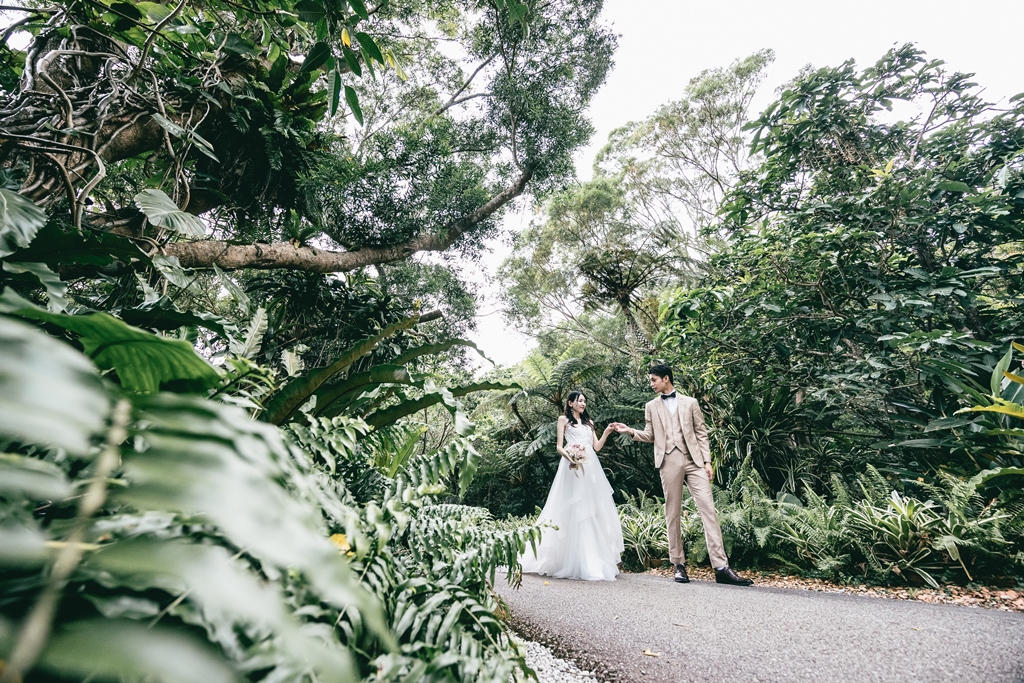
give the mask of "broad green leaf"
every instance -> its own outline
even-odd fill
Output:
[[[426,431],[426,427],[413,431],[401,446],[395,450],[391,461],[388,465],[387,473],[390,478],[394,478],[397,474],[405,465],[409,458],[413,453],[422,436]]]
[[[404,81],[408,80],[408,75],[404,70],[401,62],[390,48],[386,50],[385,55],[384,55],[387,62],[395,71],[397,76]]]
[[[1000,479],[1007,478],[1005,484],[1010,485],[1018,478],[1024,478],[1024,468],[1018,467],[1004,467],[994,469],[984,470],[970,479],[968,483],[974,488],[996,484],[998,485]]]
[[[990,406],[976,406],[969,408],[962,409],[957,413],[970,412],[987,412],[1003,414],[1020,419],[1024,419],[1024,406],[1001,399],[995,399],[996,403]]]
[[[803,502],[798,498],[792,494],[780,491],[776,496],[776,500],[780,503],[797,507],[803,507]]]
[[[354,117],[359,124],[363,126],[363,117],[359,103],[358,96],[355,90],[351,86],[345,85],[344,87],[346,100],[352,112]]]
[[[355,52],[349,49],[343,49],[342,53],[345,62],[353,73],[358,76],[362,76],[362,69],[358,58]]]
[[[970,417],[946,417],[929,422],[924,431],[929,432],[960,427],[975,423],[978,418]]]
[[[315,414],[330,417],[337,415],[344,411],[351,405],[351,401],[361,393],[381,384],[393,384],[416,385],[415,381],[404,365],[390,364],[373,366],[370,370],[354,374],[341,381],[332,383],[318,390],[315,395],[317,400]]]
[[[356,32],[355,35],[361,48],[365,50],[374,60],[381,64],[385,64],[384,58],[379,48],[371,37],[365,33],[361,32]]]
[[[369,20],[369,15],[365,6],[362,0],[349,0],[349,3],[353,10],[361,19],[365,20]]]
[[[7,317],[0,317],[0,435],[27,443],[63,448],[73,455],[84,456],[90,451],[93,438],[103,431],[109,410],[109,399],[94,366],[79,352],[39,330]],[[5,295],[6,303],[11,303],[11,297]]]
[[[43,670],[61,674],[62,678],[102,680],[158,680],[164,683],[227,683],[240,680],[220,655],[207,644],[182,630],[157,627],[149,628],[143,622],[99,619],[67,623],[58,629],[50,639],[38,665]]]
[[[226,339],[232,338],[237,332],[237,328],[231,322],[212,313],[187,311],[178,311],[170,297],[164,296],[163,295],[132,308],[126,308],[119,311],[119,317],[129,325],[152,330],[171,331],[186,327],[201,327],[212,331]]]
[[[16,274],[27,274],[36,280],[46,291],[48,309],[53,312],[63,312],[67,304],[66,296],[67,286],[60,278],[58,274],[51,270],[45,263],[33,262],[16,262],[4,261],[3,270]]]
[[[327,77],[327,95],[331,103],[331,117],[338,113],[338,105],[341,104],[341,93],[342,87],[341,78],[341,74],[336,67],[335,69],[331,69],[331,73]]]
[[[1011,347],[995,366],[991,375],[990,382],[991,391],[993,396],[1000,396],[1002,383],[1005,373],[1008,369],[1012,361],[1013,349]]]
[[[301,72],[306,73],[316,70],[326,64],[331,55],[331,48],[324,42],[317,42],[310,50],[302,64]]]
[[[143,15],[139,8],[135,4],[125,3],[112,3],[109,7],[120,15],[128,17],[137,21],[143,19]]]
[[[134,197],[135,204],[146,216],[148,220],[156,226],[165,228],[189,237],[203,237],[206,233],[206,227],[202,220],[195,216],[179,209],[177,205],[163,192],[157,189],[145,189]]]
[[[17,315],[59,326],[76,334],[86,354],[103,370],[113,370],[124,389],[135,392],[152,393],[164,388],[188,391],[203,391],[219,383],[219,374],[185,341],[168,339],[133,327],[105,313],[92,313],[84,315],[67,315],[53,314],[37,309],[26,308],[16,311]]]
[[[117,260],[128,262],[133,258],[147,264],[151,261],[130,239],[107,232],[99,233],[88,232],[81,234],[72,231],[66,232],[54,223],[49,223],[40,230],[29,246],[14,253],[8,261],[21,262],[42,262],[55,269],[59,266],[69,264],[95,266],[106,266]]]
[[[152,261],[153,265],[160,273],[165,278],[172,284],[177,287],[183,289],[187,289],[193,284],[195,277],[188,274],[182,267],[178,258],[173,256],[160,255],[153,256]]]
[[[327,17],[327,11],[322,3],[312,0],[301,0],[295,6],[295,10],[298,14],[301,21],[311,23],[315,23]]]
[[[28,199],[16,193],[6,189],[0,188],[0,258],[6,257],[19,249],[29,246],[38,231],[42,228],[46,221],[46,216],[45,212]]]
[[[963,182],[946,180],[938,183],[937,188],[946,191],[968,193],[972,192],[972,188]]]

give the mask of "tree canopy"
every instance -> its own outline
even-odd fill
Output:
[[[588,138],[591,130],[582,113],[610,67],[614,38],[596,22],[601,4],[572,0],[509,6],[529,8],[511,15],[504,2],[387,2],[368,9],[360,2],[239,3],[214,0],[201,3],[58,3],[30,10],[11,30],[31,31],[33,37],[24,52],[9,50],[0,105],[7,181],[72,229],[129,236],[148,253],[175,258],[184,268],[273,269],[338,272],[402,260],[420,251],[472,250],[494,229],[496,213],[523,192],[556,188],[571,172],[571,152]]]

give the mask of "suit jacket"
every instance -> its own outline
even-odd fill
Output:
[[[664,404],[664,400],[659,395],[645,405],[646,424],[643,431],[635,431],[633,439],[638,442],[654,442],[655,467],[660,469],[666,452],[666,443],[668,439],[669,419],[678,419],[691,458],[700,467],[711,462],[709,442],[703,414],[696,399],[678,394],[676,414],[673,416]]]

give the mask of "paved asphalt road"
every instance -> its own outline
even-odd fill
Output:
[[[1024,615],[1018,613],[790,589],[728,586],[695,580],[683,585],[652,575],[624,574],[614,582],[573,581],[526,575],[519,590],[511,590],[499,576],[498,591],[510,607],[515,628],[526,637],[543,643],[608,681],[655,683],[709,682],[716,683],[776,681],[937,683],[942,681],[998,683],[1024,680]],[[644,650],[661,656],[643,655]]]

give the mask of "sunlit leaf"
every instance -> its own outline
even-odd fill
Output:
[[[174,231],[189,237],[203,237],[206,233],[206,227],[202,220],[195,216],[179,209],[177,205],[163,192],[157,189],[146,189],[134,196],[135,204],[146,216],[149,221],[155,225]]]
[[[15,311],[20,316],[56,325],[72,332],[77,336],[86,354],[103,370],[114,370],[122,386],[132,392],[153,393],[164,387],[173,387],[180,390],[201,391],[216,385],[220,376],[206,361],[199,356],[188,342],[165,338],[130,326],[106,313],[92,313],[84,315],[70,315],[52,314],[33,307]]]

